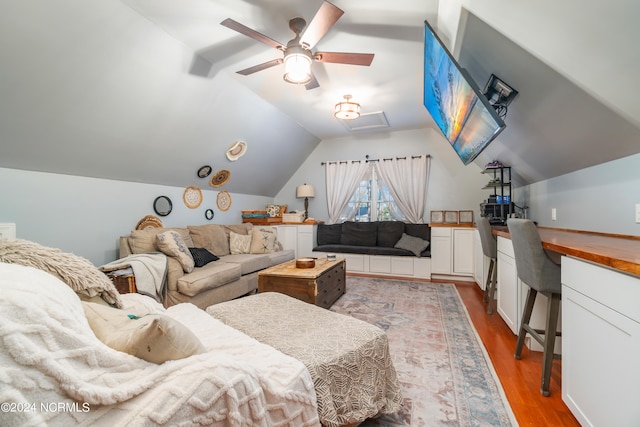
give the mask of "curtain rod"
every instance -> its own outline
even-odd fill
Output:
[[[403,160],[407,158],[406,156],[402,157],[389,158],[377,159],[369,159],[369,158],[368,154],[367,156],[366,154],[364,162],[377,162],[381,160],[384,161],[399,160]],[[323,166],[327,164],[340,164],[345,163],[345,164],[350,162],[353,163],[360,163],[363,161],[359,160],[353,160],[349,161],[337,161],[321,162],[322,167]],[[421,155],[414,155],[416,156],[411,156],[412,159],[419,158],[423,156]],[[426,154],[425,157],[430,158],[431,156],[430,154]]]

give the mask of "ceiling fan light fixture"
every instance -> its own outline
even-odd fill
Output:
[[[285,81],[294,84],[307,84],[311,79],[311,67],[312,59],[309,53],[304,51],[302,48],[296,49],[288,48],[284,58],[285,72],[283,77]]]
[[[360,115],[360,104],[351,100],[352,96],[350,95],[344,95],[344,101],[337,103],[334,110],[334,116],[339,119],[346,120],[350,120],[358,118]]]

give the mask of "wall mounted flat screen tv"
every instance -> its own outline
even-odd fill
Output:
[[[424,105],[440,129],[462,161],[466,165],[473,161],[506,126],[469,75],[456,61],[438,37],[430,25],[425,20],[424,43]]]

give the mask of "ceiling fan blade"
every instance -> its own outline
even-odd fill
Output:
[[[323,62],[338,63],[354,65],[368,66],[371,64],[375,54],[354,53],[338,52],[316,52],[314,55],[314,59],[319,62]]]
[[[319,83],[317,79],[313,73],[311,73],[311,80],[306,84],[305,85],[305,89],[308,90],[314,89],[318,87],[319,87]]]
[[[267,62],[250,67],[236,72],[239,74],[244,75],[249,75],[254,73],[274,66],[282,63],[283,59],[279,58]]]
[[[270,38],[232,19],[228,18],[219,23],[222,25],[238,32],[265,44],[269,46],[280,50],[284,50],[285,46],[281,43]]]
[[[337,21],[341,17],[344,12],[333,4],[325,1],[315,15],[304,31],[301,36],[300,43],[308,45],[310,50],[328,31]]]

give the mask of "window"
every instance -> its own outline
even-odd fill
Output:
[[[370,179],[366,180],[362,180],[350,199],[347,206],[342,213],[340,217],[341,222],[346,221],[366,222],[375,221],[403,221],[404,217],[396,205],[386,186],[382,181],[378,180],[374,171],[372,171],[372,175]]]

